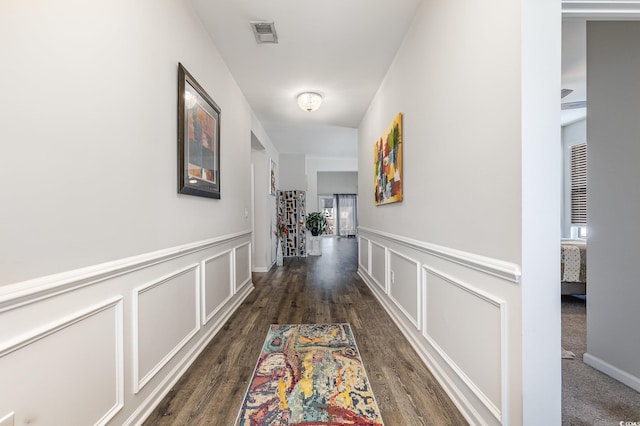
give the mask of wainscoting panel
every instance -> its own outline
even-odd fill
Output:
[[[123,343],[123,308],[122,298],[118,297],[44,326],[11,342],[4,342],[0,350],[0,413],[15,412],[15,425],[32,423],[57,425],[72,424],[105,424],[122,409],[124,402]],[[92,338],[86,339],[89,334]]]
[[[138,392],[198,331],[200,326],[199,297],[200,281],[200,264],[190,266],[167,277],[163,277],[156,281],[142,286],[134,291],[134,393]]]
[[[499,420],[502,401],[502,380],[501,373],[504,368],[503,349],[503,334],[504,330],[503,315],[504,303],[469,286],[428,268],[424,268],[425,278],[425,310],[426,326],[423,335],[458,374],[466,380],[469,386],[493,413]],[[473,353],[473,357],[469,357],[470,349]]]
[[[360,241],[368,241],[371,262],[369,270],[360,266],[358,272],[457,406],[470,424],[493,425],[517,425],[522,423],[522,367],[520,318],[518,314],[521,301],[520,266],[508,262],[387,233],[360,226],[359,230]]]
[[[420,264],[416,261],[394,250],[389,250],[389,279],[388,277],[389,289],[388,294],[398,307],[417,329],[420,329]]]
[[[371,277],[375,283],[385,294],[387,291],[386,255],[386,251],[385,247],[372,241],[370,245],[371,251]]]
[[[234,248],[235,266],[235,293],[242,289],[246,285],[251,282],[251,247],[250,243],[247,243]]]
[[[204,316],[203,321],[203,325],[207,323],[230,299],[233,295],[233,288],[234,286],[232,274],[233,262],[232,251],[226,251],[203,261],[203,265],[202,269],[204,273],[202,280],[203,287],[202,294],[202,309]]]
[[[0,287],[0,324],[11,325],[0,329],[0,417],[15,411],[15,424],[79,425],[104,424],[132,425],[142,423],[253,289],[250,271],[250,231],[243,231],[75,270]],[[232,294],[236,276],[239,290]]]
[[[366,238],[359,237],[358,252],[358,259],[359,267],[366,271],[370,271],[369,264],[369,240],[365,239]]]

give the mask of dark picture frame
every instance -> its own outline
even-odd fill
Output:
[[[220,119],[221,111],[219,107],[181,63],[178,63],[178,189],[179,193],[211,198],[220,199]]]

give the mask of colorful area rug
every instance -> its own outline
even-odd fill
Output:
[[[383,423],[349,324],[300,324],[296,325],[271,325],[241,409],[236,421],[236,426],[287,425],[303,425],[307,426],[338,425],[377,426]]]

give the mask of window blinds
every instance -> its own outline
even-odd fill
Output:
[[[582,143],[571,146],[571,220],[572,224],[587,224],[587,143]]]

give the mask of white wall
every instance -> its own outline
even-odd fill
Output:
[[[250,206],[250,146],[251,112],[246,100],[187,1],[114,1],[82,2],[67,0],[48,2],[30,1],[5,3],[0,18],[0,48],[5,66],[0,84],[3,101],[0,108],[4,141],[0,161],[0,192],[3,198],[0,221],[0,284],[7,284],[247,229],[251,226],[243,211]],[[221,108],[221,201],[177,194],[176,146],[177,112],[177,62],[183,64]]]
[[[358,181],[357,172],[317,172],[317,190],[319,195],[344,194],[357,194],[357,185]]]
[[[560,290],[557,285],[560,201],[560,146],[558,101],[560,58],[560,2],[553,0],[493,1],[477,3],[459,0],[423,2],[389,72],[359,127],[359,212],[360,274],[472,424],[560,424]],[[373,194],[372,146],[397,113],[403,112],[404,201],[375,208],[369,194]]]
[[[588,101],[589,115],[587,125],[588,141],[588,220],[589,230],[587,322],[587,351],[585,362],[640,391],[640,335],[637,325],[637,303],[640,298],[637,269],[639,230],[637,215],[640,205],[640,170],[637,165],[640,158],[639,133],[640,90],[637,71],[640,67],[640,22],[589,22],[587,28]]]
[[[307,190],[307,174],[305,162],[305,155],[301,154],[280,154],[279,175],[279,185],[278,190]]]
[[[515,262],[520,262],[520,204],[511,202],[520,198],[520,145],[512,142],[520,138],[520,111],[519,106],[520,78],[519,67],[497,67],[486,47],[493,44],[496,52],[507,60],[520,56],[519,43],[507,40],[501,35],[520,27],[519,6],[506,1],[493,1],[488,5],[469,6],[455,2],[447,6],[428,0],[422,10],[429,9],[440,19],[426,17],[424,25],[413,25],[377,97],[385,100],[372,103],[359,129],[360,153],[359,194],[373,194],[372,153],[373,145],[398,112],[404,113],[404,201],[375,208],[363,198],[361,205],[359,223],[379,222],[382,230]],[[420,226],[416,226],[416,218],[402,212],[421,211]],[[473,16],[476,11],[482,16],[496,13],[488,22]],[[490,125],[496,118],[500,118],[500,126]],[[401,221],[393,221],[398,216],[407,216]]]
[[[262,137],[248,104],[187,0],[128,1],[112,0],[47,2],[30,0],[4,2],[0,16],[0,47],[3,63],[0,114],[3,142],[0,157],[0,241],[0,324],[12,324],[0,329],[0,418],[14,410],[16,425],[37,420],[43,424],[126,424],[140,423],[179,378],[251,290],[251,223],[244,211],[251,206],[251,131]],[[183,63],[221,108],[221,200],[177,194],[177,62]]]
[[[586,19],[573,19],[563,19],[562,24],[562,88],[573,89],[572,93],[562,100],[562,102],[573,101],[586,101]]]
[[[562,161],[563,167],[562,190],[562,225],[561,234],[563,238],[571,238],[571,165],[571,147],[577,144],[583,143],[587,141],[586,128],[587,130],[586,120],[582,120],[562,127]]]
[[[307,211],[318,211],[318,195],[323,195],[318,192],[318,184],[317,180],[319,171],[358,171],[358,158],[338,158],[316,157],[308,156],[306,159],[307,181]]]
[[[272,233],[272,224],[276,224],[276,195],[269,194],[270,178],[270,161],[273,160],[276,164],[276,189],[279,188],[279,178],[280,172],[278,152],[257,118],[253,114],[252,130],[255,140],[254,144],[259,147],[258,152],[252,150],[252,162],[254,169],[254,238],[253,271],[258,272],[266,272],[275,262],[276,245],[277,241]]]

